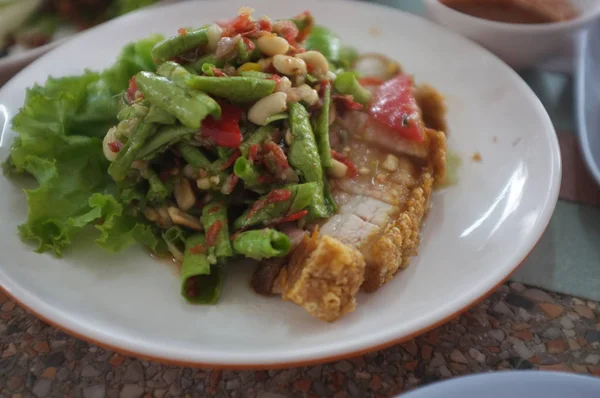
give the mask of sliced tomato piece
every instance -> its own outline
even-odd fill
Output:
[[[415,141],[420,142],[424,141],[424,126],[414,94],[414,84],[412,78],[407,75],[399,75],[394,78],[385,82],[375,91],[369,110],[370,115],[376,120],[388,126],[394,131],[404,138]]]
[[[211,116],[207,117],[202,123],[201,130],[202,137],[212,140],[216,145],[231,148],[237,148],[242,141],[242,136],[239,125],[239,121],[242,114],[242,109],[234,105],[222,103],[221,106],[221,119],[216,119]]]

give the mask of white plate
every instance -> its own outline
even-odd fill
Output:
[[[525,398],[596,398],[600,395],[600,379],[587,376],[575,375],[566,373],[531,371],[496,372],[457,378],[427,386],[402,395],[402,398]]]
[[[138,247],[116,256],[91,247],[77,247],[63,259],[35,253],[17,237],[17,226],[26,218],[26,206],[21,188],[11,181],[0,179],[1,264],[0,281],[4,288],[23,305],[46,320],[77,335],[121,351],[182,364],[207,364],[242,367],[280,366],[329,360],[378,348],[428,330],[468,307],[508,277],[532,249],[549,221],[557,199],[561,170],[559,149],[551,121],[537,98],[519,76],[494,56],[469,41],[420,18],[393,9],[361,3],[307,0],[300,4],[255,0],[250,5],[274,18],[293,16],[309,8],[319,23],[330,27],[361,51],[384,52],[400,61],[421,82],[428,82],[446,94],[449,107],[450,147],[463,158],[459,184],[434,195],[432,208],[423,231],[420,252],[408,268],[375,294],[359,296],[358,310],[334,324],[323,323],[289,302],[256,296],[247,285],[252,269],[241,267],[229,269],[220,303],[212,307],[186,305],[179,294],[179,281],[171,268],[153,260]],[[27,67],[0,91],[0,102],[8,119],[22,106],[26,87],[43,82],[48,75],[78,74],[86,67],[97,69],[109,66],[124,43],[157,32],[173,35],[180,26],[195,26],[234,15],[238,7],[249,3],[245,0],[183,3],[134,13],[81,34]],[[5,159],[14,134],[5,124],[0,155]],[[480,164],[470,159],[477,151],[483,156]]]

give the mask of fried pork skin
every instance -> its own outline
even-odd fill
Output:
[[[328,322],[333,322],[345,314],[354,310],[356,306],[356,294],[364,281],[365,263],[363,256],[359,251],[329,236],[324,236],[320,238],[305,238],[295,251],[287,267],[283,270],[281,275],[283,291],[282,295],[283,299],[291,301],[305,308],[311,315]]]

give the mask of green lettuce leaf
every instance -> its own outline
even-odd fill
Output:
[[[118,252],[136,243],[140,243],[156,252],[160,242],[159,238],[155,234],[152,227],[144,220],[140,218],[139,219],[123,213],[123,206],[117,202],[115,198],[111,195],[94,194],[89,200],[89,205],[95,210],[100,210],[101,214],[100,218],[103,222],[95,227],[101,231],[101,236],[95,241],[99,246],[111,252]]]
[[[44,86],[37,85],[27,90],[25,103],[13,120],[13,130],[17,133],[9,158],[5,161],[3,168],[7,176],[25,173],[32,175],[39,184],[38,188],[25,191],[29,207],[27,222],[18,228],[21,239],[37,242],[37,252],[51,251],[60,256],[69,245],[74,234],[79,230],[92,223],[103,220],[103,224],[98,226],[101,234],[96,243],[110,251],[122,250],[134,242],[139,242],[153,249],[158,249],[159,239],[153,233],[150,227],[136,218],[125,214],[121,205],[107,193],[118,191],[107,173],[108,163],[102,152],[102,138],[110,126],[117,123],[117,94],[127,88],[129,78],[141,70],[155,70],[150,54],[151,46],[162,38],[156,36],[126,45],[114,66],[101,73],[86,71],[81,75],[58,78],[49,77]]]

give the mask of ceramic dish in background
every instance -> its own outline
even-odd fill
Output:
[[[9,121],[23,104],[26,88],[36,83],[43,83],[49,74],[56,76],[82,73],[85,68],[101,69],[111,65],[124,43],[156,33],[174,35],[181,26],[198,26],[235,15],[237,8],[248,5],[273,18],[289,17],[310,9],[318,23],[330,28],[361,52],[380,52],[397,60],[420,82],[427,82],[448,96],[449,147],[463,159],[458,184],[433,194],[431,211],[423,228],[419,255],[391,282],[373,294],[359,295],[357,310],[334,324],[325,324],[291,303],[257,296],[248,285],[253,268],[241,265],[228,268],[220,302],[214,306],[195,306],[186,303],[179,294],[179,279],[171,267],[153,259],[139,247],[115,255],[91,246],[76,245],[61,259],[34,253],[31,245],[20,242],[16,227],[25,220],[27,210],[21,185],[0,177],[0,253],[0,284],[14,299],[46,321],[80,337],[128,354],[189,366],[198,365],[244,368],[273,368],[328,361],[387,346],[433,328],[468,308],[507,278],[529,253],[547,226],[557,200],[561,174],[560,153],[553,125],[539,100],[518,75],[489,52],[470,41],[421,18],[389,8],[361,2],[306,0],[300,4],[262,0],[234,0],[228,1],[187,2],[132,13],[81,34],[29,65],[0,90],[0,126],[4,125],[0,150],[0,159],[5,159],[14,136]],[[481,163],[471,160],[476,152],[482,156]],[[344,10],[344,19],[332,10]]]
[[[576,59],[576,79],[575,93],[578,129],[578,135],[581,151],[589,171],[600,186],[600,115],[598,111],[600,107],[600,65],[598,61],[600,57],[600,20],[593,25],[590,31],[581,35],[578,45],[578,55]]]
[[[475,375],[457,378],[442,382],[435,383],[402,395],[402,398],[530,398],[596,398],[600,396],[600,379],[588,376],[542,371],[514,371],[510,372],[498,372]]]
[[[471,16],[457,11],[443,4],[438,0],[424,0],[428,17],[445,27],[461,34],[479,43],[490,50],[511,66],[517,68],[533,67],[559,53],[573,46],[579,33],[589,27],[600,15],[600,0],[569,0],[580,11],[580,15],[574,19],[562,22],[543,24],[517,24],[492,21]]]

